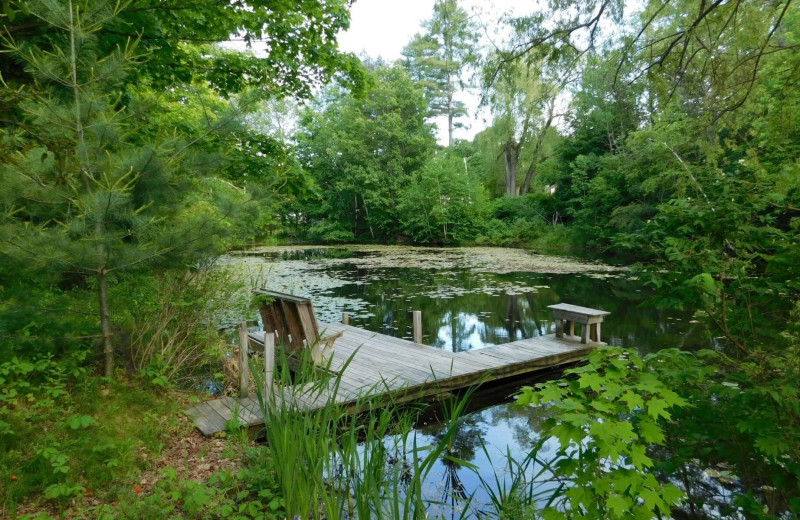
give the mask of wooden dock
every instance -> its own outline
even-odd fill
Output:
[[[320,323],[318,328],[326,334],[343,333],[335,342],[331,356],[330,370],[339,374],[337,391],[333,397],[329,386],[306,384],[280,388],[278,401],[305,410],[312,411],[332,399],[343,405],[352,405],[365,394],[378,399],[391,396],[395,402],[412,400],[446,391],[467,387],[481,381],[486,382],[543,370],[579,361],[595,347],[597,343],[580,344],[580,337],[557,338],[554,334],[465,352],[454,353],[346,325]],[[239,424],[253,426],[264,424],[257,397],[239,398],[227,397],[204,402],[191,407],[186,412],[203,434],[209,435],[225,430],[227,422],[237,413]],[[251,343],[263,345],[264,333],[250,333]]]

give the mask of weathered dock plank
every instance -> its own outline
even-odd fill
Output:
[[[338,403],[355,408],[359,398],[368,395],[374,398],[403,402],[450,390],[466,387],[481,381],[485,382],[551,368],[581,360],[596,344],[583,344],[551,336],[543,336],[465,352],[454,353],[346,325],[320,323],[318,328],[325,334],[342,333],[333,346],[329,368],[338,376],[338,391],[332,396],[334,383],[319,385],[306,384],[274,389],[277,403],[289,403],[298,409],[311,411],[322,406],[332,398]],[[255,426],[263,423],[257,399],[250,397],[243,399],[227,398],[213,400],[195,405],[186,412],[202,433],[209,435],[223,430],[236,411],[240,424]],[[263,345],[263,333],[250,333],[250,342]]]

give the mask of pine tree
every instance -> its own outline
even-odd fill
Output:
[[[125,73],[138,63],[135,41],[102,56],[98,50],[98,31],[119,14],[123,4],[99,0],[43,0],[27,4],[28,11],[53,29],[37,43],[2,42],[36,80],[13,92],[20,99],[15,124],[1,128],[0,143],[3,153],[0,162],[0,202],[4,208],[0,233],[0,255],[25,263],[30,270],[49,270],[83,276],[97,296],[105,377],[113,377],[114,361],[109,284],[125,273],[157,261],[190,257],[213,247],[214,219],[210,216],[192,216],[186,210],[186,191],[178,184],[183,169],[180,142],[174,135],[165,141],[156,130],[140,131],[153,115],[152,107],[141,106],[125,86]]]
[[[474,46],[477,42],[477,28],[465,10],[459,6],[457,0],[438,0],[434,6],[433,17],[422,25],[428,30],[423,34],[417,34],[403,51],[406,61],[406,66],[412,78],[421,83],[425,89],[431,117],[446,116],[448,121],[448,146],[453,144],[453,129],[460,126],[457,120],[468,114],[464,103],[455,99],[455,95],[466,87],[463,77],[466,66],[475,60]]]

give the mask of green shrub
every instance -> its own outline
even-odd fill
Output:
[[[544,383],[534,388],[524,387],[517,399],[519,405],[545,405],[554,414],[543,423],[542,439],[553,437],[558,440],[559,447],[550,466],[555,481],[567,484],[563,496],[544,509],[544,518],[553,519],[589,518],[634,519],[669,516],[672,508],[680,503],[684,494],[672,483],[660,483],[655,476],[653,459],[648,453],[648,448],[665,444],[665,425],[675,410],[686,406],[687,402],[649,370],[642,359],[632,352],[618,349],[604,348],[590,354],[587,365],[565,371],[569,379]]]
[[[346,243],[355,241],[355,235],[348,229],[346,229],[343,223],[327,220],[316,223],[309,227],[308,232],[308,237],[311,241],[326,243]]]

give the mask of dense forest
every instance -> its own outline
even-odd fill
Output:
[[[264,456],[241,447],[248,465],[206,481],[178,480],[139,501],[142,480],[169,438],[184,433],[176,419],[199,375],[218,370],[220,336],[212,319],[221,309],[246,308],[232,279],[211,267],[223,252],[252,243],[355,243],[513,246],[633,264],[632,274],[654,291],[653,306],[696,309],[718,339],[719,348],[693,352],[666,350],[644,358],[614,349],[599,351],[566,382],[522,390],[521,404],[548,404],[552,416],[544,427],[573,457],[555,471],[575,485],[565,492],[566,506],[524,510],[530,518],[706,518],[704,490],[692,488],[684,472],[691,466],[715,468],[737,482],[730,504],[729,518],[796,518],[800,511],[800,85],[800,8],[790,0],[648,0],[627,5],[622,0],[541,1],[491,27],[456,0],[440,0],[396,62],[361,58],[339,51],[336,37],[350,25],[349,0],[198,2],[175,0],[2,0],[0,48],[0,518],[82,517],[283,518],[290,512]],[[454,137],[469,119],[464,93],[479,94],[488,125],[470,141]],[[260,50],[233,50],[231,42],[249,44]]]

